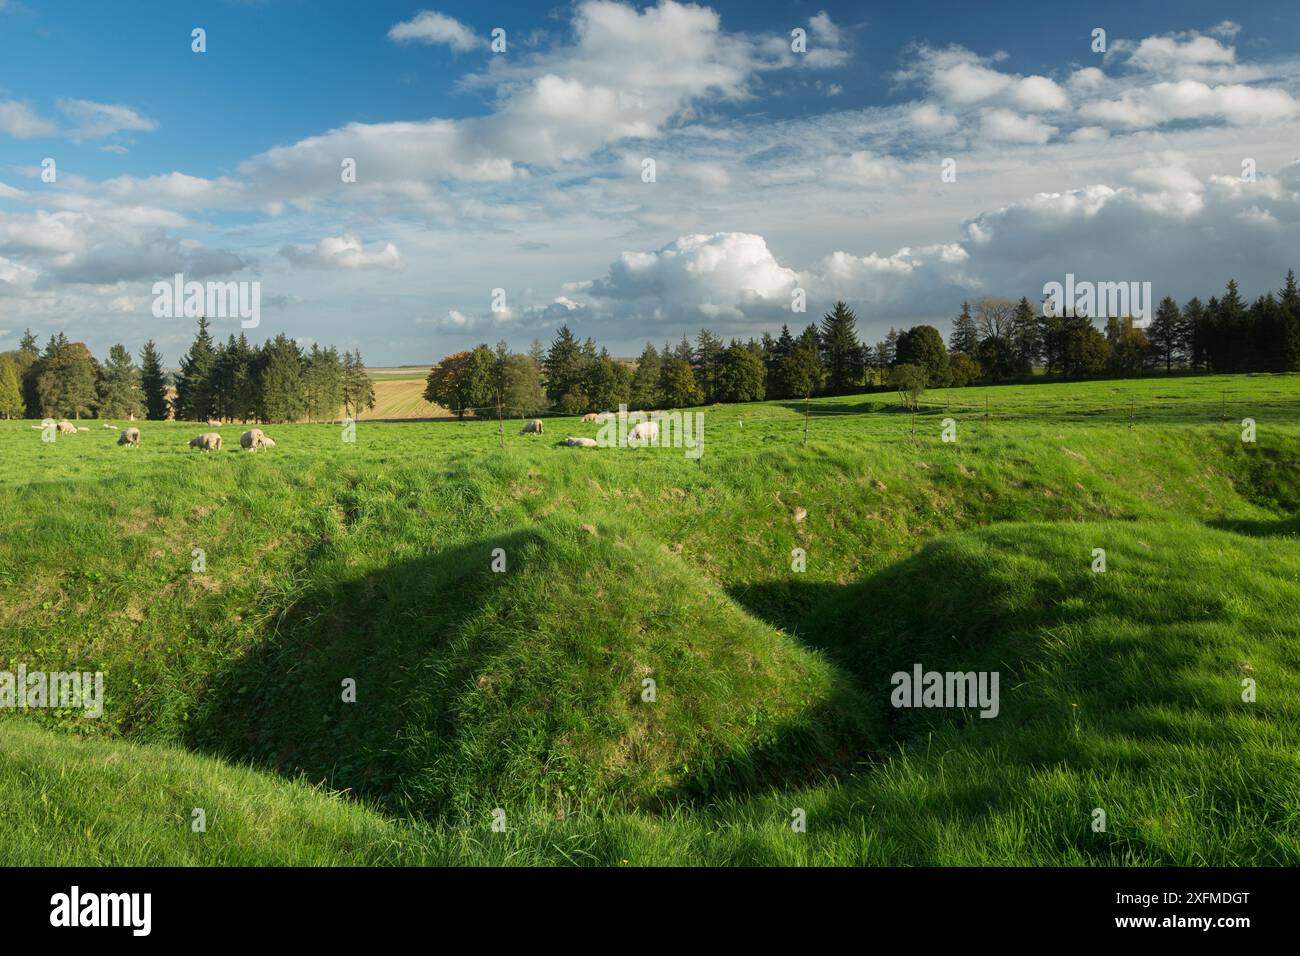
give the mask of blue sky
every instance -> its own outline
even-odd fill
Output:
[[[259,281],[264,304],[258,338],[284,331],[302,340],[360,347],[370,363],[424,362],[479,341],[548,339],[563,320],[624,354],[708,325],[730,337],[806,322],[840,296],[857,308],[864,337],[874,340],[890,325],[947,324],[963,298],[1028,294],[1069,271],[1103,280],[1148,279],[1160,295],[1210,294],[1232,274],[1252,293],[1278,285],[1297,241],[1300,19],[1286,3],[998,3],[745,3],[681,4],[309,3],[302,0],[157,4],[0,0],[0,349],[12,347],[24,326],[85,340],[96,352],[154,337],[172,362],[190,337],[192,322],[153,317],[151,284],[180,270],[199,280]],[[358,183],[342,184],[334,171],[345,156],[358,161]],[[506,54],[486,48],[493,27],[506,29]],[[807,290],[808,315],[789,311],[794,288]],[[1107,30],[1108,53],[1090,50],[1092,28]],[[808,32],[807,53],[788,49],[794,27]],[[207,30],[207,53],[190,51],[192,28]],[[940,183],[942,159],[957,161],[957,182]],[[56,159],[58,181],[42,183],[40,162]],[[640,176],[646,157],[658,164],[655,183]],[[504,289],[506,310],[489,308],[492,290]],[[1258,170],[1252,183],[1240,176],[1247,158]]]

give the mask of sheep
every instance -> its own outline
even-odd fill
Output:
[[[200,435],[190,440],[188,444],[189,448],[198,448],[202,451],[220,451],[222,443],[222,438],[220,434],[213,432],[208,432]]]
[[[634,442],[640,444],[647,444],[658,439],[658,423],[651,421],[637,423],[628,433],[627,439],[629,446]]]
[[[220,420],[216,420],[208,419],[207,424],[211,427],[218,427],[222,425],[222,423]]]
[[[109,430],[114,430],[118,427],[111,423],[104,423],[102,427]]]
[[[78,426],[75,431],[82,432],[88,432],[91,430],[87,427]]]
[[[571,447],[597,447],[598,443],[596,439],[585,437],[576,437],[570,436],[565,439],[563,445]]]
[[[253,428],[241,434],[240,439],[241,446],[245,449],[254,451],[259,448],[270,448],[275,446],[274,441],[268,437],[258,428]]]
[[[544,425],[541,420],[535,419],[525,423],[520,432],[521,435],[528,434],[542,434],[544,431]]]
[[[58,432],[66,434],[72,434],[76,433],[77,429],[72,423],[65,420],[61,420],[56,425]]]
[[[130,445],[134,447],[138,447],[140,442],[141,434],[138,428],[133,427],[122,430],[117,443],[119,445]]]

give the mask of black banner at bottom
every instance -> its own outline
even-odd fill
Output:
[[[1041,938],[1044,932],[1068,938],[1161,936],[1184,941],[1193,934],[1230,945],[1239,934],[1261,929],[1277,932],[1289,926],[1297,871],[1282,869],[913,869],[728,870],[722,869],[552,869],[13,869],[2,871],[7,943],[39,936],[111,937],[127,942],[195,940],[210,943],[251,939],[334,943],[373,940],[377,932],[439,925],[489,933],[494,942],[513,936],[532,943],[567,924],[587,938],[630,939],[653,928],[690,927],[695,938],[714,928],[735,944],[751,934],[763,941],[777,925],[792,920],[806,934],[811,924],[855,932],[919,932],[927,945],[946,940]]]

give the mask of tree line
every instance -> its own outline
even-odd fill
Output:
[[[29,328],[23,336],[18,349],[0,354],[0,415],[10,418],[96,418],[207,421],[212,420],[271,423],[335,419],[341,408],[349,417],[375,406],[374,390],[359,350],[340,354],[335,347],[314,344],[306,351],[283,333],[257,347],[242,334],[215,343],[206,318],[200,318],[195,338],[174,376],[164,370],[162,357],[152,339],[144,344],[136,360],[121,343],[112,346],[104,363],[99,362],[84,343],[69,341],[63,333],[53,334],[43,350]]]
[[[962,305],[947,342],[937,328],[927,324],[890,332],[873,346],[859,340],[855,313],[844,301],[796,335],[784,324],[779,334],[726,343],[708,330],[659,349],[649,342],[635,362],[617,360],[590,338],[582,341],[564,324],[547,350],[536,340],[527,353],[512,353],[503,341],[494,350],[485,344],[445,357],[427,375],[425,399],[459,414],[579,414],[616,409],[621,403],[639,409],[683,407],[708,403],[787,399],[894,388],[914,398],[926,388],[1048,379],[1077,379],[1187,370],[1202,372],[1300,371],[1300,299],[1294,274],[1289,271],[1280,294],[1265,293],[1248,306],[1233,279],[1222,296],[1203,303],[1195,297],[1182,306],[1169,297],[1160,302],[1147,328],[1138,328],[1131,317],[1108,317],[1102,329],[1088,316],[1053,317],[1040,313],[1028,299],[986,298]]]

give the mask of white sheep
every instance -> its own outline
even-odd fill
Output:
[[[596,439],[587,437],[580,437],[568,436],[564,442],[564,446],[575,447],[598,447],[598,443]]]
[[[222,443],[222,438],[220,434],[213,432],[208,432],[200,435],[190,440],[188,444],[188,448],[198,448],[202,451],[220,451]]]
[[[535,419],[525,423],[520,432],[521,435],[528,434],[542,434],[544,431],[544,425],[541,420]]]
[[[134,447],[138,447],[140,442],[141,434],[138,428],[133,427],[122,430],[117,443],[119,445],[130,445]]]
[[[241,446],[245,449],[254,451],[260,448],[267,448],[274,447],[274,442],[269,438],[258,428],[253,428],[241,434],[240,439]]]
[[[658,439],[658,423],[651,421],[637,423],[629,432],[627,436],[628,444],[647,444]]]
[[[243,448],[249,450],[256,450],[259,448],[270,448],[275,447],[274,441],[267,436],[259,429],[253,428],[241,434],[240,443]]]
[[[72,434],[76,433],[77,429],[72,423],[65,420],[57,422],[57,429],[59,433]]]
[[[109,430],[114,430],[118,427],[111,423],[104,423],[102,427]]]

